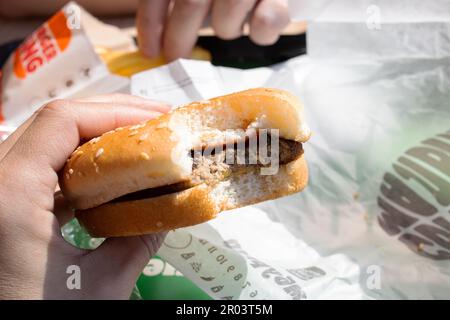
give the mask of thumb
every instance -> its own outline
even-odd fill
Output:
[[[85,275],[85,288],[88,288],[90,298],[105,299],[128,299],[140,274],[152,256],[158,251],[164,240],[166,233],[158,233],[149,235],[119,238],[109,238],[97,249],[83,256],[82,261],[83,269],[86,269]]]

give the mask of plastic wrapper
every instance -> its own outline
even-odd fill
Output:
[[[450,52],[448,37],[449,18],[446,1],[427,1],[428,8],[403,15],[397,3],[378,1],[373,8],[366,2],[333,1],[309,26],[309,56],[294,59],[273,67],[245,71],[211,66],[207,63],[183,60],[133,76],[131,87],[133,93],[179,104],[256,86],[267,86],[287,89],[298,95],[304,102],[308,122],[313,132],[311,139],[305,146],[305,155],[309,164],[310,183],[302,193],[257,205],[223,213],[209,223],[170,232],[159,254],[215,299],[442,299],[450,297],[450,88],[450,70],[447,57]],[[388,12],[387,21],[383,24],[383,12]]]

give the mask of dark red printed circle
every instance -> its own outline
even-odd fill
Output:
[[[377,201],[381,211],[378,217],[379,224],[389,235],[394,236],[419,255],[436,260],[450,260],[450,130],[424,141],[419,145],[408,150],[393,164],[392,170],[384,175]]]

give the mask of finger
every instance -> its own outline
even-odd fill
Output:
[[[160,113],[166,113],[170,111],[172,107],[165,102],[151,100],[136,96],[124,94],[116,93],[115,94],[101,95],[71,100],[78,102],[90,103],[119,104],[133,106],[139,108],[147,109],[150,111],[156,111],[154,113],[149,114],[149,117],[156,117],[160,115]],[[28,119],[4,141],[0,145],[0,162],[18,139],[33,121],[40,110],[34,112],[32,116]]]
[[[0,161],[2,160],[23,133],[28,127],[34,119],[36,115],[36,113],[35,113],[28,119],[12,133],[10,134],[6,140],[1,143],[0,144]]]
[[[286,0],[263,0],[258,3],[250,20],[250,39],[257,44],[262,45],[270,45],[275,43],[278,39],[281,32],[290,22],[288,7]]]
[[[54,198],[54,206],[53,211],[58,221],[60,227],[64,227],[63,226],[74,218],[74,211],[67,200],[63,196],[61,191],[59,191],[55,193]]]
[[[151,58],[157,57],[160,52],[162,36],[168,8],[170,1],[168,0],[140,0],[138,4],[136,21],[138,36],[138,44],[140,49],[143,54]]]
[[[17,166],[19,161],[24,170],[16,174],[27,174],[26,169],[32,169],[36,172],[49,174],[62,168],[66,160],[78,145],[81,138],[90,138],[98,136],[105,132],[112,130],[120,126],[130,125],[155,116],[156,112],[127,106],[79,103],[65,100],[58,100],[50,103],[38,113],[34,120],[25,131],[3,160],[13,162]],[[53,193],[57,181],[53,179],[55,184],[49,187]]]
[[[148,99],[141,97],[127,94],[115,93],[114,94],[100,95],[83,98],[72,100],[77,102],[94,103],[106,103],[123,105],[127,105],[140,108],[149,109],[163,113],[170,111],[172,107],[167,103],[165,102]]]
[[[241,36],[243,25],[249,13],[253,8],[257,0],[243,0],[239,1],[221,0],[215,0],[212,6],[211,19],[211,24],[215,32],[218,37],[227,40],[234,39]]]
[[[120,238],[109,238],[97,249],[84,256],[82,261],[83,267],[89,270],[101,270],[101,273],[95,272],[88,272],[88,277],[96,275],[94,279],[86,279],[86,283],[101,288],[107,287],[109,289],[98,293],[102,298],[115,297],[119,291],[123,294],[123,299],[128,299],[135,283],[140,274],[152,256],[154,256],[162,244],[164,240],[166,233],[160,233],[151,235]]]
[[[201,27],[203,22],[206,17],[210,7],[210,0],[176,0],[173,8],[168,19],[164,33],[163,46],[164,57],[169,61],[176,60],[174,59],[191,56],[190,55],[196,41],[198,31]]]
[[[78,145],[81,138],[86,138],[98,136],[117,127],[136,123],[152,116],[155,112],[132,107],[109,105],[101,107],[97,104],[78,103],[66,100],[57,100],[50,103],[39,112],[33,121],[20,137],[2,161],[1,169],[7,172],[14,172],[16,181],[28,181],[25,185],[15,182],[12,193],[28,195],[28,199],[46,211],[52,211],[54,207],[53,194],[58,181],[57,172],[62,168],[66,160]],[[28,192],[33,189],[33,193]]]
[[[37,115],[43,107],[41,107],[36,110],[33,113],[27,120],[23,123],[11,134],[8,137],[4,142],[0,144],[0,161],[2,160],[7,153],[17,141],[20,137],[34,120]]]

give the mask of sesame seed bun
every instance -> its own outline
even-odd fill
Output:
[[[181,191],[144,199],[114,202],[117,198],[137,191],[175,184],[189,179],[193,171],[193,161],[189,151],[210,144],[222,144],[230,139],[238,141],[244,137],[239,134],[249,128],[260,129],[279,129],[279,137],[303,143],[309,139],[310,132],[304,122],[302,106],[296,97],[282,90],[260,88],[253,89],[183,106],[157,118],[138,125],[120,128],[93,139],[75,150],[60,175],[60,186],[63,193],[77,211],[76,217],[92,236],[99,237],[139,235],[194,225],[214,218],[219,212],[287,195],[302,190],[307,182],[307,168],[303,155],[294,161],[281,166],[276,175],[261,175],[257,166],[249,166],[224,180],[211,184],[204,182]]]

